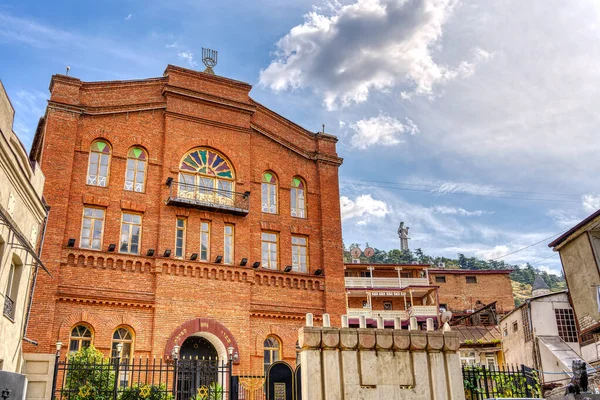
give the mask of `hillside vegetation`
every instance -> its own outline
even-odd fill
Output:
[[[437,257],[433,257],[426,254],[421,249],[402,251],[398,249],[394,249],[387,252],[376,248],[373,256],[369,259],[362,254],[360,258],[361,262],[366,263],[403,264],[417,263],[438,266],[443,263],[445,268],[452,269],[479,270],[485,269],[500,270],[511,270],[510,278],[513,284],[513,292],[515,299],[515,304],[518,305],[531,296],[531,288],[536,274],[541,276],[548,285],[552,291],[564,290],[566,287],[564,277],[542,271],[527,263],[523,266],[507,263],[503,261],[493,260],[486,261],[473,257],[467,257],[463,254],[457,254],[457,258]],[[347,249],[344,245],[344,262],[350,263],[352,259],[350,250],[355,247],[365,248],[356,243],[352,243]]]

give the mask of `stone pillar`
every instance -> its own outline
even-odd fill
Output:
[[[427,337],[427,346],[429,362],[430,377],[432,396],[432,400],[448,400],[448,390],[446,374],[445,361],[442,351],[444,347],[444,336],[442,332],[428,332]]]
[[[410,399],[428,400],[432,399],[431,385],[429,375],[429,366],[428,357],[426,352],[427,342],[427,335],[425,331],[411,330],[410,333],[410,348],[412,356],[412,362],[415,379],[415,391],[414,396]]]
[[[323,328],[322,333],[322,345],[323,367],[323,374],[324,382],[326,383],[324,388],[325,400],[337,400],[342,398],[342,386],[340,370],[339,352],[338,348],[340,344],[340,333],[338,328]]]
[[[359,367],[357,354],[358,340],[358,334],[356,329],[348,328],[342,328],[340,331],[341,367],[342,375],[342,380],[344,387],[344,399],[352,399],[357,398],[356,394],[360,392],[361,386]]]
[[[396,375],[398,378],[398,385],[406,387],[411,387],[415,386],[415,379],[411,355],[409,352],[411,346],[410,333],[406,330],[393,330],[393,345]]]
[[[374,329],[358,329],[358,344],[359,352],[360,370],[361,386],[373,386],[377,385],[377,354],[374,350],[376,343],[376,338]]]
[[[304,327],[299,329],[298,336],[299,345],[302,349],[300,354],[302,369],[301,380],[302,378],[302,397],[307,399],[324,400],[322,382],[322,375],[321,352],[320,348],[321,344],[321,329],[314,327]]]
[[[460,341],[458,332],[447,331],[443,333],[444,339],[444,353],[449,395],[450,399],[455,400],[464,400],[465,398],[460,358],[458,352],[460,345]]]

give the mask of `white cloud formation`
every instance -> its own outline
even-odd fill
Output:
[[[552,209],[547,212],[548,216],[552,218],[557,225],[563,228],[569,228],[574,226],[581,221],[585,217],[580,215],[580,213],[571,211],[571,210],[568,211],[560,209]]]
[[[600,209],[600,195],[594,194],[584,194],[582,197],[582,201],[584,210],[589,213],[592,213]]]
[[[278,42],[274,61],[265,69],[261,71],[260,83],[276,91],[296,88],[311,87],[321,96],[329,109],[366,101],[371,90],[386,91],[397,85],[403,85],[404,96],[409,97],[413,94],[432,95],[434,86],[464,76],[472,75],[476,65],[479,61],[489,58],[490,53],[476,48],[472,61],[460,61],[455,68],[434,61],[433,53],[443,32],[443,27],[451,14],[456,0],[418,0],[408,1],[386,0],[358,0],[346,6],[336,2],[330,9],[318,9],[306,15],[304,23],[293,28]]]
[[[387,215],[390,211],[386,202],[372,198],[370,194],[356,196],[355,201],[345,196],[340,197],[341,212],[342,220],[346,220],[355,219],[357,225],[364,225],[373,218],[381,218]]]
[[[413,135],[420,131],[411,119],[407,118],[405,124],[397,119],[381,113],[376,117],[360,120],[349,125],[356,132],[350,137],[351,147],[364,150],[372,146],[393,146],[403,142],[401,136],[407,133]]]
[[[128,14],[125,18],[126,22],[127,21],[131,20],[132,16],[132,14]]]
[[[177,56],[186,62],[187,62],[189,66],[193,68],[197,66],[197,64],[192,53],[188,51],[182,51],[177,54]]]
[[[483,249],[475,251],[474,254],[475,256],[484,260],[489,260],[497,258],[505,255],[510,252],[510,248],[505,245],[497,245],[490,249]]]
[[[486,211],[482,210],[477,210],[469,211],[459,207],[440,206],[436,206],[432,208],[432,212],[439,214],[451,215],[466,216],[481,216],[487,214],[492,214],[493,212]]]

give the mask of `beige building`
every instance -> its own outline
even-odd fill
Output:
[[[44,176],[36,161],[29,158],[25,149],[12,129],[14,116],[14,111],[3,85],[0,81],[0,300],[3,304],[3,314],[0,318],[0,374],[25,372],[22,345],[24,340],[31,340],[26,338],[26,329],[31,293],[37,272],[45,268],[36,255],[47,212],[42,199],[42,193],[44,185]]]
[[[598,210],[552,242],[548,246],[559,252],[566,281],[568,288],[570,301],[574,310],[577,326],[580,334],[582,358],[588,361],[595,366],[600,365],[600,210]]]
[[[502,333],[502,342],[506,364],[522,365],[546,372],[541,374],[542,382],[552,381],[567,377],[567,373],[571,371],[572,360],[581,358],[581,351],[573,311],[569,303],[567,292],[561,291],[533,297],[502,318],[499,325]]]

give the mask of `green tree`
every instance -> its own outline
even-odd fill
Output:
[[[113,392],[115,381],[115,375],[112,364],[108,358],[104,358],[103,354],[93,346],[89,346],[69,355],[67,363],[66,379],[66,383],[63,391],[65,396],[72,400],[108,400],[112,399]]]

